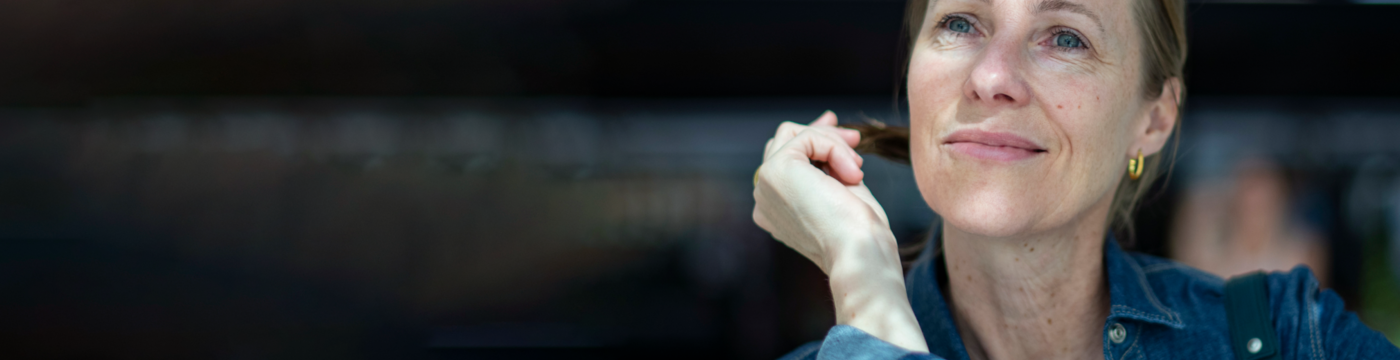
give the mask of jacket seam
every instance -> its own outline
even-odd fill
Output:
[[[1304,308],[1299,312],[1307,321],[1311,338],[1313,345],[1313,353],[1315,359],[1325,360],[1325,353],[1322,352],[1318,331],[1318,316],[1313,316],[1312,311],[1313,305],[1316,301],[1315,293],[1316,295],[1315,284],[1306,281],[1308,288],[1304,295]]]
[[[1200,270],[1183,264],[1171,262],[1172,263],[1162,263],[1150,265],[1143,268],[1145,274],[1154,274],[1168,270],[1178,270],[1181,275],[1189,277],[1199,281],[1213,282],[1223,284],[1223,280],[1210,274],[1201,273]]]
[[[1131,267],[1136,268],[1138,280],[1143,289],[1147,294],[1148,299],[1153,306],[1167,315],[1171,322],[1178,326],[1184,326],[1175,313],[1160,303],[1148,282],[1142,267],[1138,264],[1136,259],[1129,256],[1126,259]]]
[[[1127,349],[1123,352],[1122,359],[1128,359],[1130,352],[1135,348],[1139,341],[1141,337],[1142,333],[1141,329],[1137,329],[1139,330],[1135,332],[1135,335],[1132,342]],[[1141,356],[1137,357],[1141,359]]]
[[[1159,263],[1157,264],[1153,264],[1148,266],[1142,267],[1144,273],[1154,273],[1160,271],[1181,267],[1179,264],[1167,263]]]
[[[1112,308],[1122,310],[1125,314],[1123,315],[1134,315],[1149,319],[1158,320],[1164,322],[1171,323],[1174,321],[1170,318],[1162,315],[1150,313],[1133,308],[1126,305],[1123,305],[1113,305]]]

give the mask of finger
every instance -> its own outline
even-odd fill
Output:
[[[833,126],[837,125],[838,121],[836,114],[830,110],[826,110],[815,120],[809,125],[814,126]]]
[[[815,130],[837,139],[843,139],[840,129],[832,126],[821,125],[815,126],[802,125],[789,121],[781,123],[772,140],[773,147],[765,152],[765,159],[771,157],[772,153],[783,146],[793,138],[804,131]],[[850,141],[846,141],[849,146],[855,146]],[[855,139],[858,143],[858,132]]]
[[[841,151],[836,151],[828,162],[828,164],[831,169],[831,176],[835,178],[846,185],[852,185],[860,183],[863,178],[863,172],[856,160],[857,154],[848,148],[845,148]]]
[[[807,126],[788,121],[784,121],[778,128],[772,140],[774,146],[773,150],[775,151],[788,143],[791,139],[807,129]],[[765,158],[765,159],[771,156],[771,151]]]
[[[808,126],[808,128],[815,129],[820,129],[831,134],[835,137],[844,141],[848,146],[853,147],[858,146],[861,136],[859,130],[849,129],[826,125],[814,124]]]
[[[835,127],[822,125],[814,126],[807,126],[785,123],[780,128],[779,134],[783,134],[796,129],[802,129],[801,135],[823,137],[840,146],[846,154],[836,153],[834,157],[839,159],[836,166],[819,166],[821,171],[847,185],[859,182],[863,177],[863,172],[859,170],[863,163],[863,158],[851,148],[847,142],[840,135],[840,129]],[[781,140],[775,137],[772,141],[773,146],[766,151],[770,154],[765,158],[765,162],[786,145],[777,142]],[[826,160],[808,158],[809,161],[815,161],[828,162]]]
[[[858,183],[863,178],[863,174],[856,162],[854,152],[841,141],[816,131],[806,131],[781,148],[775,156],[789,156],[790,160],[807,162],[814,161],[826,162],[829,167],[828,174],[842,183],[848,185]]]
[[[854,160],[857,168],[861,168],[863,165],[863,159],[858,153],[853,150],[849,150],[851,156]],[[829,175],[836,176],[833,175],[835,170],[831,167],[830,163],[826,162],[820,162],[821,168],[823,171]]]
[[[773,138],[773,143],[780,147],[784,145],[799,133],[813,127],[830,128],[840,138],[844,140],[850,146],[855,147],[859,142],[860,135],[858,131],[849,129],[835,128],[838,118],[830,109],[821,114],[818,118],[808,125],[803,125],[788,121],[783,122],[779,127]],[[765,151],[765,159],[771,156],[771,151]]]
[[[852,147],[856,147],[859,143],[861,136],[858,130],[842,128],[836,128],[836,129],[839,136],[846,141],[848,145]]]
[[[827,110],[817,119],[808,126],[813,127],[834,128],[837,135],[846,141],[848,145],[854,147],[859,143],[860,135],[859,131],[852,129],[837,128],[837,117],[831,110]]]
[[[831,127],[809,127],[804,131],[815,135],[825,137],[836,143],[844,143],[843,139],[837,135],[837,128]],[[843,146],[857,169],[861,168],[863,165],[863,158],[853,149],[848,146]],[[849,172],[844,169],[840,170],[843,174],[849,174]],[[832,171],[827,171],[828,175],[832,175]],[[812,159],[815,161],[822,161],[820,160]],[[827,170],[825,167],[823,170]]]
[[[859,131],[831,126],[817,125],[807,126],[803,131],[815,131],[820,132],[844,143],[848,145],[848,147],[855,147],[859,142],[860,136]]]
[[[765,160],[770,157],[774,149],[774,140],[775,139],[771,138],[766,142],[763,154],[763,159]]]

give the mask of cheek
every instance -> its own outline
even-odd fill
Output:
[[[965,65],[953,59],[939,56],[916,54],[911,60],[907,82],[911,111],[911,120],[925,120],[956,103],[961,96],[961,90],[963,81],[966,77]],[[923,115],[920,119],[917,115]]]
[[[1119,160],[1132,140],[1132,127],[1140,102],[1136,100],[1138,82],[1125,79],[1137,79],[1136,72],[1112,67],[1105,67],[1101,71],[1091,74],[1080,74],[1061,72],[1042,72],[1032,80],[1038,89],[1036,94],[1047,103],[1043,107],[1065,143],[1067,152],[1073,162],[1111,163]]]
[[[942,158],[936,154],[941,149],[936,143],[936,138],[942,128],[948,126],[962,96],[962,82],[966,77],[961,75],[959,70],[964,66],[948,59],[935,56],[915,56],[911,61],[908,77],[908,88],[910,116],[910,148],[916,183],[926,202],[936,211],[944,211],[939,200],[948,198],[948,194],[941,193],[950,191],[948,184],[952,176]],[[941,183],[946,186],[934,186]]]
[[[1111,196],[1112,188],[1116,186],[1119,175],[1119,165],[1126,163],[1125,151],[1130,139],[1128,126],[1131,122],[1130,111],[1124,105],[1130,103],[1114,86],[1083,81],[1068,80],[1059,83],[1064,85],[1047,92],[1046,102],[1054,104],[1046,109],[1061,135],[1064,151],[1062,183],[1079,185],[1067,187],[1078,193],[1072,197],[1084,202],[1092,202],[1104,196]]]
[[[916,55],[911,61],[907,80],[910,114],[911,142],[911,152],[917,156],[927,151],[936,151],[936,146],[930,145],[933,137],[944,127],[957,109],[957,105],[962,96],[962,83],[966,77],[963,70],[967,67],[953,59],[932,55]]]
[[[1119,146],[1121,139],[1127,135],[1124,126],[1128,120],[1124,116],[1126,110],[1117,105],[1124,102],[1113,86],[1079,78],[1068,77],[1041,80],[1040,96],[1046,103],[1046,113],[1058,131],[1066,154],[1075,162],[1083,160],[1097,161],[1108,151]]]

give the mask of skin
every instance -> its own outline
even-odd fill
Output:
[[[911,157],[917,184],[927,204],[944,219],[943,240],[954,320],[972,359],[1103,357],[1102,336],[1110,306],[1102,259],[1106,225],[1114,193],[1130,158],[1160,152],[1176,123],[1179,79],[1168,79],[1159,95],[1149,98],[1142,84],[1142,45],[1129,2],[1105,0],[938,0],[930,5],[912,53],[908,77],[911,117]],[[906,296],[895,243],[882,209],[862,183],[861,158],[850,148],[859,141],[858,133],[836,127],[836,115],[827,113],[809,125],[784,123],[765,148],[765,160],[755,177],[755,223],[817,264],[829,276],[838,323],[854,326],[890,343],[913,350],[928,351]],[[1014,134],[1037,144],[1043,152],[1021,160],[993,160],[971,156],[944,142],[950,133],[970,129]],[[1079,41],[1061,41],[1065,33]]]

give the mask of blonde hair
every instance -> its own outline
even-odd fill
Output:
[[[1186,21],[1186,0],[1136,0],[1133,9],[1143,46],[1142,86],[1144,99],[1155,99],[1162,95],[1164,85],[1172,78],[1178,79],[1175,97],[1178,111],[1184,102],[1185,93],[1183,72],[1187,54]],[[1143,175],[1137,180],[1131,180],[1125,171],[1113,198],[1109,224],[1116,230],[1123,230],[1130,240],[1134,237],[1132,214],[1155,180],[1163,175],[1164,156],[1172,155],[1171,161],[1165,161],[1168,173],[1174,160],[1180,125],[1179,120],[1173,130],[1171,148],[1145,157]],[[862,132],[862,139],[856,150],[909,164],[909,133],[907,128],[886,125],[878,122],[850,126]],[[901,37],[906,41],[903,71],[896,85],[896,100],[903,81],[907,76],[910,58],[922,26],[929,0],[908,0]]]

